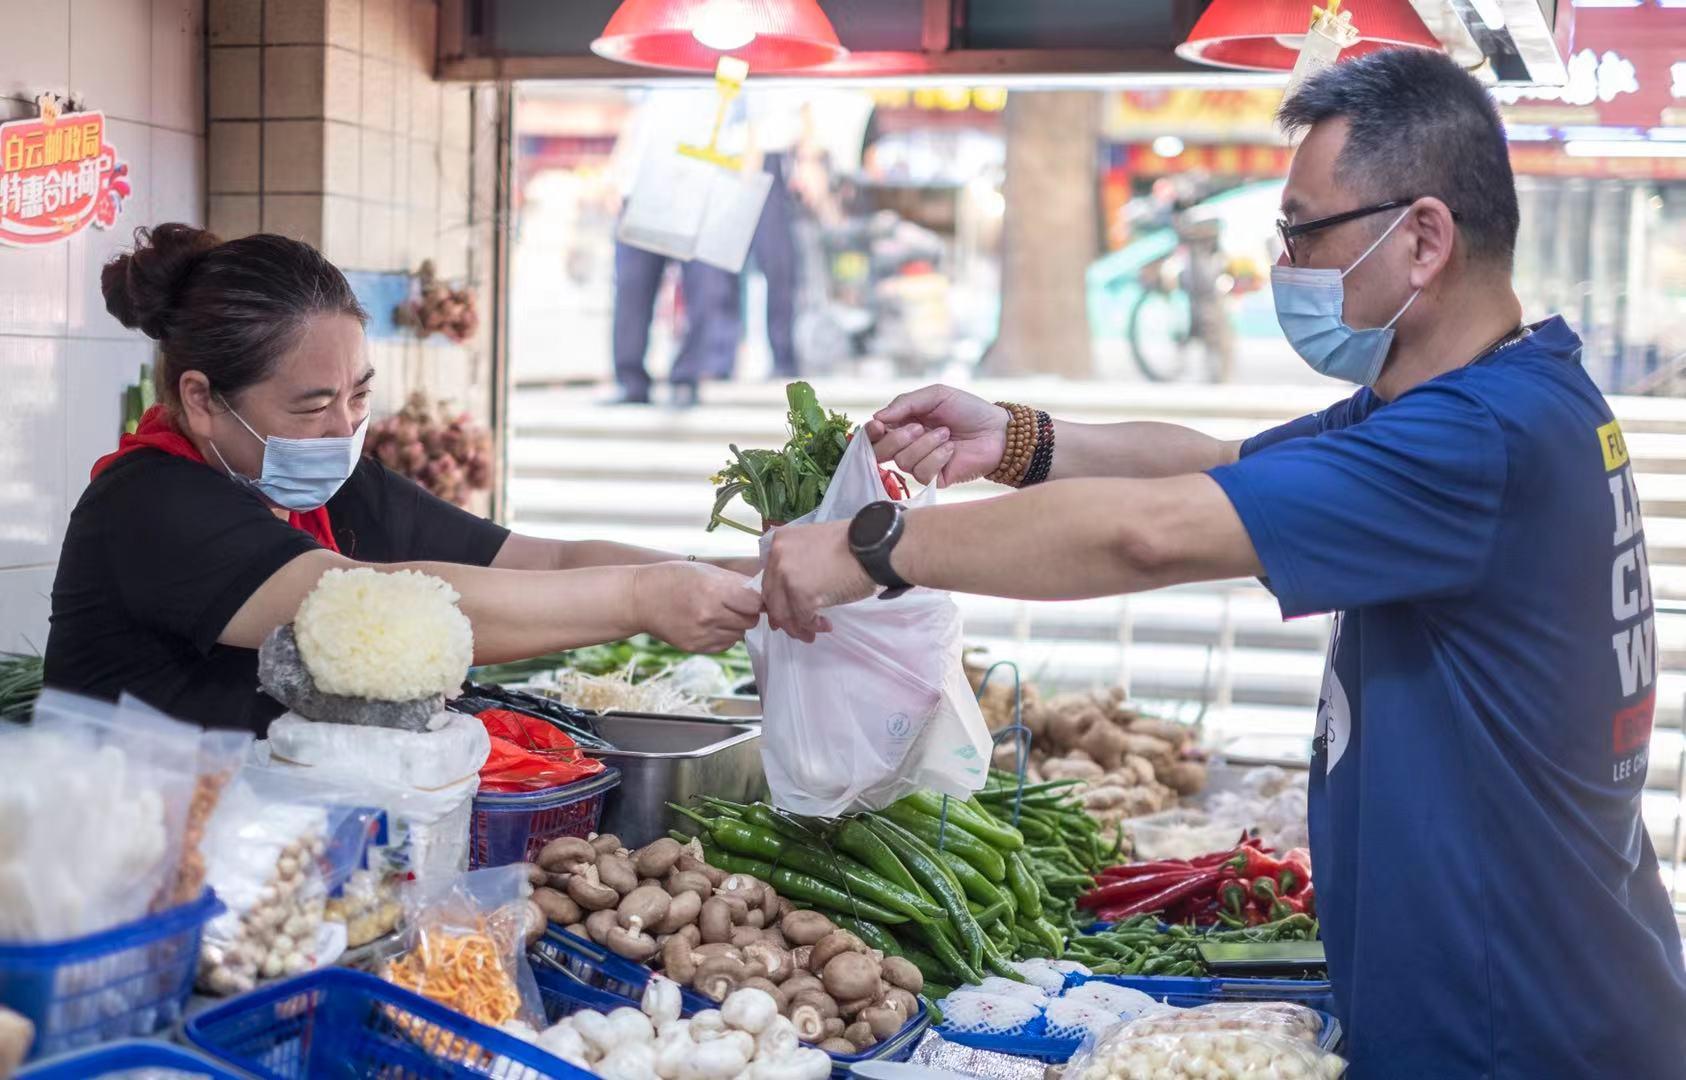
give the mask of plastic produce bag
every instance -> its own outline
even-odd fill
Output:
[[[382,783],[429,789],[445,788],[477,773],[490,753],[490,740],[485,726],[473,717],[455,713],[438,730],[418,732],[389,728],[317,722],[288,713],[272,722],[267,733],[270,759],[286,764],[312,767],[343,775],[366,775]]]
[[[605,767],[602,762],[581,753],[573,739],[549,722],[505,709],[487,709],[477,715],[490,737],[491,752],[479,773],[481,791],[500,792],[525,792],[564,785],[602,772]],[[704,659],[718,671],[718,666]]]
[[[825,611],[833,629],[809,645],[771,628],[765,618],[745,636],[763,706],[762,756],[774,804],[805,815],[826,816],[881,808],[921,788],[961,798],[983,787],[990,755],[989,734],[961,664],[962,630],[959,609],[947,594],[917,587],[894,599],[871,598]],[[886,497],[869,439],[853,438],[817,510],[791,525],[849,519],[862,507]],[[935,487],[929,487],[910,502],[921,506],[934,500]]]
[[[527,879],[523,865],[516,864],[464,873],[448,879],[415,882],[404,891],[406,927],[404,952],[389,962],[381,974],[391,982],[495,1028],[515,1020],[537,1028],[545,1023],[537,985],[526,957],[524,942],[528,916]]]

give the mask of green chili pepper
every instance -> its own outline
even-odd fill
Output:
[[[852,856],[887,880],[926,900],[931,899],[890,846],[859,818],[848,818],[841,822],[833,838],[834,847]]]
[[[953,851],[976,867],[993,882],[1003,882],[1006,875],[1005,864],[1001,853],[963,829],[951,824],[946,828],[937,820],[903,803],[898,803],[872,816],[877,819],[894,823],[934,848]]]
[[[982,842],[1003,851],[1018,850],[1024,846],[1024,838],[1017,830],[999,823],[985,811],[960,800],[949,798],[946,802],[947,821],[951,827],[957,825]],[[924,790],[902,799],[901,803],[940,821],[945,811],[945,797],[929,790]]]
[[[947,911],[949,923],[964,943],[974,969],[983,962],[982,945],[984,938],[981,928],[972,917],[960,888],[945,871],[939,858],[915,836],[886,819],[870,815],[867,819],[870,828],[893,849],[910,871]]]
[[[838,915],[831,920],[839,926],[853,933],[871,948],[876,949],[888,956],[904,956],[904,949],[893,935],[881,925],[871,921],[858,919],[845,915]]]
[[[720,846],[729,851],[808,875],[822,882],[842,888],[848,895],[857,896],[901,914],[905,918],[926,921],[943,917],[943,911],[885,880],[851,860],[819,849],[791,842],[770,830],[725,817],[709,819],[670,802],[671,809],[694,819],[711,833]]]
[[[748,874],[773,885],[776,891],[787,899],[803,902],[832,911],[887,924],[896,924],[909,921],[908,916],[851,895],[835,886],[785,867],[725,851],[717,845],[712,845],[713,853],[707,859],[709,864],[730,873]]]
[[[936,853],[953,877],[959,882],[966,896],[987,907],[1005,902],[1004,894],[971,864],[952,851],[945,850]]]
[[[935,926],[920,926],[920,930],[938,961],[944,965],[958,978],[954,980],[963,986],[980,983],[984,975],[961,954],[954,944],[942,930],[951,923],[943,923]],[[980,946],[979,955],[982,964],[982,951]],[[980,941],[982,936],[979,930]]]
[[[1032,918],[1039,917],[1042,913],[1041,897],[1034,878],[1018,852],[1014,852],[1007,857],[1006,863],[1009,886],[1018,903],[1020,909]]]

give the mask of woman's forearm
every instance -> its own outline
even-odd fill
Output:
[[[381,571],[415,570],[445,580],[460,594],[459,605],[474,625],[476,663],[496,663],[626,637],[648,629],[635,586],[637,567],[614,567],[559,571],[510,570],[440,562],[413,562],[373,566]],[[348,569],[363,565],[321,549],[301,555],[276,572],[251,596],[218,637],[221,644],[256,649],[275,627],[292,621],[302,601],[328,569]]]
[[[491,565],[500,569],[531,570],[570,570],[612,566],[635,566],[684,560],[686,556],[659,550],[605,541],[565,541],[544,539],[512,532]],[[700,561],[752,576],[758,569],[756,556],[705,559]]]
[[[384,570],[413,569],[448,581],[460,595],[459,605],[473,625],[476,664],[500,663],[627,637],[645,630],[635,591],[637,568],[630,566],[609,566],[553,571],[512,571],[448,563],[420,562],[385,566]]]

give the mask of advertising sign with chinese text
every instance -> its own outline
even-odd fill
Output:
[[[91,225],[106,229],[114,225],[130,190],[127,164],[120,163],[115,148],[106,142],[106,122],[102,111],[60,112],[56,99],[42,97],[40,116],[0,123],[0,245],[33,246],[62,242]]]

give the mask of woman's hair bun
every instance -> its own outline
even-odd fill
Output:
[[[127,328],[139,330],[155,340],[164,337],[172,304],[200,259],[221,244],[221,239],[207,230],[183,223],[167,223],[151,228],[136,229],[134,251],[114,257],[102,269],[101,286],[108,312]]]

